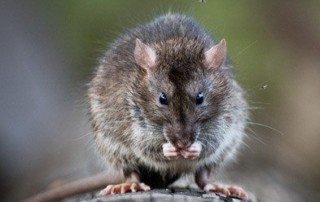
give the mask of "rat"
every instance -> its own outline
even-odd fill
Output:
[[[90,116],[96,144],[98,150],[107,163],[123,171],[125,182],[118,184],[110,185],[101,191],[101,195],[141,191],[146,191],[156,188],[165,188],[183,175],[193,173],[197,185],[204,191],[213,192],[245,198],[247,194],[243,189],[237,186],[228,186],[214,183],[209,180],[210,174],[216,170],[227,161],[233,158],[242,141],[248,116],[247,105],[242,88],[237,84],[232,71],[232,67],[227,59],[227,51],[225,38],[216,43],[208,32],[192,18],[184,15],[168,13],[155,19],[151,22],[129,30],[118,38],[108,49],[101,61],[90,84],[88,94],[90,105]]]
[[[92,125],[96,148],[107,164],[123,172],[122,182],[116,177],[94,177],[67,185],[35,196],[26,201],[42,201],[55,200],[78,193],[106,186],[100,193],[103,197],[111,194],[144,191],[156,188],[165,188],[184,175],[193,174],[196,183],[201,190],[232,196],[245,199],[247,195],[246,191],[239,186],[218,184],[210,181],[210,176],[228,161],[234,159],[237,151],[243,141],[248,115],[248,108],[244,91],[238,84],[234,76],[231,65],[227,59],[226,39],[217,43],[206,30],[199,25],[193,18],[185,15],[169,13],[161,16],[148,23],[127,31],[112,43],[101,59],[88,88],[89,110],[90,120]]]

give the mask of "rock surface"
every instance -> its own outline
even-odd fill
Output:
[[[136,202],[140,201],[145,202],[160,202],[164,201],[168,202],[172,201],[177,202],[186,202],[190,201],[195,202],[236,202],[245,201],[240,199],[236,198],[227,197],[211,193],[202,192],[197,190],[191,189],[174,188],[170,189],[157,189],[146,192],[127,193],[125,194],[111,195],[107,197],[100,197],[96,194],[99,192],[93,192],[80,195],[70,198],[63,200],[66,202],[89,201],[87,202],[103,202],[107,201],[120,202]],[[249,199],[245,202],[254,202],[256,201],[253,196],[249,196]]]

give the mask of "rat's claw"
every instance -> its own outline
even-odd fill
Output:
[[[98,195],[101,196],[103,196],[111,194],[111,189],[112,189],[114,185],[108,185],[105,189],[101,190]]]
[[[194,159],[198,157],[200,155],[202,148],[201,144],[198,142],[194,142],[196,143],[193,143],[190,147],[185,150],[181,151],[181,154],[184,158],[189,159]]]
[[[140,189],[140,190],[145,191],[150,191],[151,190],[150,186],[147,185],[143,183],[139,183]]]
[[[143,191],[149,191],[150,189],[151,188],[143,183],[131,182],[129,183],[125,183],[114,185],[109,185],[104,189],[101,192],[100,190],[99,196],[104,196],[111,195],[115,194],[132,192]]]
[[[208,184],[204,187],[204,191],[209,192],[219,193],[224,195],[226,196],[230,196],[237,197],[242,199],[246,199],[247,198],[247,194],[241,187],[235,186],[227,186],[220,184]]]
[[[234,186],[228,186],[229,192],[230,190],[230,195],[233,196],[244,199],[245,198],[249,197],[248,196],[245,190],[240,187],[236,186],[232,185]]]
[[[228,188],[224,186],[219,184],[208,184],[204,187],[204,191],[209,192],[219,193],[225,195],[225,196],[229,196],[230,195],[230,191],[227,189]]]
[[[173,151],[177,151],[177,150],[172,144],[168,142],[168,143],[163,144],[162,146],[163,150],[170,151],[175,152]]]
[[[170,160],[175,159],[177,159],[179,157],[179,153],[175,147],[170,143],[166,143],[162,145],[163,151],[164,156],[168,159]]]

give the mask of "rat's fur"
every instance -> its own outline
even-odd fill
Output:
[[[235,152],[242,141],[247,117],[247,107],[242,90],[234,79],[230,66],[225,60],[219,68],[207,68],[204,63],[204,52],[215,44],[208,33],[201,28],[192,18],[183,15],[173,14],[168,14],[155,19],[153,22],[128,31],[117,39],[110,47],[101,61],[94,78],[90,84],[89,94],[91,119],[96,143],[101,154],[111,165],[122,169],[126,172],[135,171],[140,174],[141,180],[152,187],[164,187],[171,183],[182,174],[193,172],[202,167],[215,168],[220,165],[227,159],[234,156]],[[195,160],[180,159],[176,160],[167,160],[163,155],[161,146],[167,141],[201,141],[203,149],[200,156]],[[137,64],[134,55],[136,39],[140,40],[156,51],[157,58],[155,66],[149,72]],[[169,105],[165,107],[158,104],[159,92],[165,92],[169,99]],[[204,105],[195,106],[195,97],[199,91],[203,91],[205,95]],[[182,129],[185,136],[180,135]],[[150,176],[156,180],[151,180]]]

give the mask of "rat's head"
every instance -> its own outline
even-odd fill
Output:
[[[135,101],[145,124],[155,125],[161,129],[167,141],[171,142],[177,149],[184,149],[191,145],[198,137],[201,129],[207,121],[212,121],[218,116],[221,111],[222,102],[228,97],[228,75],[222,72],[222,67],[226,57],[226,44],[224,39],[217,44],[207,49],[197,41],[192,41],[184,39],[175,39],[157,44],[147,45],[137,38],[135,46],[134,55],[136,63],[142,70],[143,78],[139,86],[139,92],[135,97]]]

